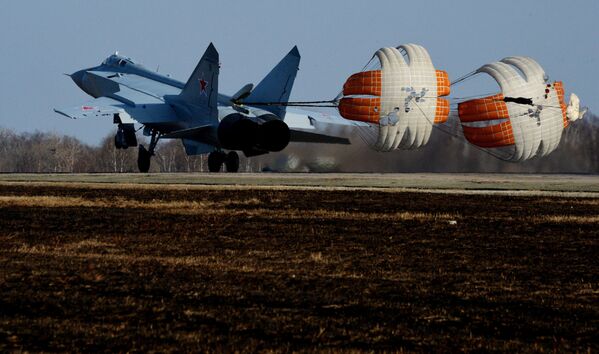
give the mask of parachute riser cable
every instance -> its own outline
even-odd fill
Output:
[[[467,74],[462,76],[450,83],[450,86],[453,86],[458,84],[475,75],[478,74],[478,69]]]
[[[501,99],[489,99],[489,101],[495,102],[516,103],[514,104],[525,105],[535,107],[541,106],[544,108],[554,108],[559,109],[563,108],[560,106],[541,104],[536,104],[533,102],[533,98],[517,97],[512,97],[508,96]],[[465,102],[463,101],[459,102],[453,102],[449,105],[458,105]],[[460,100],[464,98],[451,98],[454,100]],[[478,97],[479,96],[474,96],[471,98]],[[483,98],[485,97],[480,97]]]
[[[244,106],[288,106],[309,107],[315,107],[338,108],[338,100],[325,100],[323,101],[303,101],[281,102],[240,102]]]
[[[370,59],[362,68],[359,72],[363,72],[372,64],[376,57],[376,54],[374,54]],[[338,104],[338,100],[342,98],[340,97],[343,97],[343,89],[339,91],[335,99],[334,100],[336,104]],[[336,105],[335,107],[337,107]]]

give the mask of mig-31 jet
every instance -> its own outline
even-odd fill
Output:
[[[228,172],[237,172],[239,168],[239,150],[247,157],[281,151],[291,142],[347,144],[354,124],[339,117],[316,112],[308,112],[297,110],[288,112],[286,108],[299,66],[300,56],[297,46],[293,48],[258,85],[247,84],[231,97],[218,92],[218,79],[220,67],[219,55],[215,47],[210,44],[189,79],[184,83],[149,70],[129,58],[116,54],[110,56],[99,66],[78,71],[70,75],[75,84],[95,99],[76,107],[54,111],[72,119],[94,117],[110,119],[118,128],[115,137],[115,145],[118,149],[138,146],[136,125],[143,127],[143,135],[151,137],[147,148],[139,144],[138,165],[140,172],[147,172],[158,141],[164,139],[181,139],[188,155],[209,154],[208,163],[210,172],[219,172],[224,164]]]

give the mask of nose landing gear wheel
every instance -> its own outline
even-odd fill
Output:
[[[228,172],[233,173],[238,172],[239,168],[239,155],[234,151],[230,151],[226,156],[225,165],[227,173]]]

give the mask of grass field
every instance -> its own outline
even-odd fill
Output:
[[[450,194],[384,190],[231,187],[126,185],[71,183],[13,183],[0,181],[0,351],[155,351],[360,350],[469,351],[598,351],[599,342],[599,197],[577,197]]]

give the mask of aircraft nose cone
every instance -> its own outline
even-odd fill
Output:
[[[78,71],[70,75],[70,76],[77,86],[83,89],[83,78],[85,74],[85,71],[83,70],[79,71]]]

